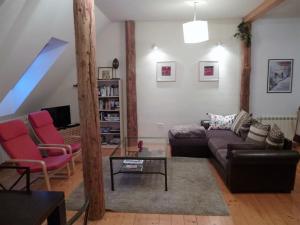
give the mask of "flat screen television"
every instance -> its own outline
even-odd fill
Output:
[[[60,106],[48,108],[44,108],[40,110],[47,110],[50,114],[53,120],[55,127],[59,128],[63,128],[66,127],[71,124],[71,120],[70,105],[66,105],[64,106]]]

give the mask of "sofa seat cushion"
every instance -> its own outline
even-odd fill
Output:
[[[227,145],[230,144],[241,144],[245,142],[239,137],[235,135],[235,136],[228,135],[230,136],[218,137],[210,138],[208,142],[208,145],[212,153],[216,156],[216,152],[221,149],[227,149]]]
[[[206,135],[208,139],[213,138],[225,138],[240,139],[240,137],[235,134],[235,133],[230,130],[208,130],[206,133]]]
[[[219,149],[216,153],[215,158],[216,156],[216,158],[225,170],[226,166],[226,165],[228,161],[227,156],[227,151],[229,150],[225,149]]]

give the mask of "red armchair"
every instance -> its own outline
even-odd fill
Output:
[[[28,130],[26,126],[22,120],[12,120],[0,124],[0,143],[5,151],[10,156],[11,160],[9,162],[15,163],[19,166],[24,167],[29,167],[31,173],[40,173],[44,176],[47,188],[50,192],[51,188],[49,178],[53,175],[57,174],[60,170],[66,167],[67,168],[68,176],[70,176],[70,170],[69,163],[71,162],[72,156],[66,152],[66,149],[62,147],[50,146],[52,147],[44,147],[38,146],[34,143],[29,135]],[[52,151],[59,152],[62,154],[55,156],[51,156],[43,158],[39,150],[45,150],[51,155]]]
[[[35,134],[38,139],[42,144],[44,146],[52,146],[63,147],[67,149],[67,153],[72,154],[73,159],[72,162],[73,168],[75,167],[75,163],[74,162],[75,158],[81,155],[81,145],[79,140],[77,143],[70,144],[66,144],[63,137],[57,130],[53,123],[51,116],[48,111],[39,111],[37,112],[33,112],[28,115],[28,119]],[[56,152],[52,152],[49,154],[54,155],[59,155],[62,153],[58,151]]]

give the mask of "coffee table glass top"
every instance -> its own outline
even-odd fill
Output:
[[[167,145],[168,143],[166,138],[154,137],[125,137],[118,147],[114,150],[110,157],[115,159],[120,158],[125,159],[123,158],[134,159],[148,159],[166,158],[167,156]]]

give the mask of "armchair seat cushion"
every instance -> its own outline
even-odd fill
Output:
[[[74,153],[78,152],[81,148],[81,143],[74,143],[70,144],[72,149],[72,153]]]
[[[71,158],[71,155],[67,154],[68,155],[62,155],[51,157],[43,158],[43,160],[45,163],[48,171],[50,171],[62,168],[63,167],[67,164],[66,163],[70,162]],[[21,165],[29,166],[31,172],[40,172],[42,171],[42,167],[38,164],[34,163],[35,164],[29,163],[21,163]]]
[[[70,145],[72,149],[72,154],[77,153],[79,150],[80,152],[81,146],[81,144],[79,143],[72,143],[74,144],[70,144]],[[51,151],[47,151],[46,155],[51,156],[58,156],[62,154],[61,150],[53,149],[49,150]],[[67,150],[69,154],[69,149],[67,149]]]

